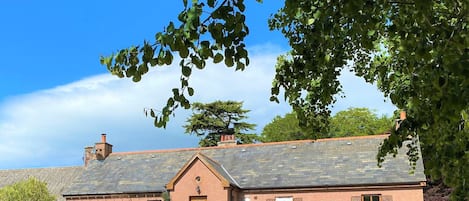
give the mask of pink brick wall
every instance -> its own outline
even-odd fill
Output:
[[[250,201],[269,201],[279,197],[292,197],[296,201],[355,201],[351,198],[359,196],[363,194],[381,194],[383,197],[382,201],[423,201],[423,192],[421,188],[411,188],[409,189],[397,189],[391,190],[387,189],[379,190],[334,191],[328,192],[295,192],[283,193],[253,192],[243,193],[242,191],[232,196],[235,198],[231,201],[245,201],[245,198],[249,198]],[[190,196],[207,196],[207,201],[228,201],[228,190],[222,188],[220,182],[209,170],[204,168],[200,162],[196,162],[193,166],[197,166],[198,171],[188,171],[175,186],[175,192],[171,192],[172,201],[189,201]],[[159,196],[147,196],[143,197],[129,197],[122,196],[118,198],[103,197],[99,198],[83,197],[80,199],[68,199],[66,200],[85,201],[146,201],[163,200],[163,198]],[[196,174],[201,177],[200,185],[201,187],[201,193],[200,195],[194,190],[197,185],[192,185],[192,189],[182,184],[192,183],[191,177],[195,177]],[[203,189],[207,189],[207,191],[203,191]]]
[[[360,196],[363,194],[380,194],[387,199],[382,199],[382,201],[423,201],[423,192],[422,188],[418,188],[401,189],[387,190],[389,189],[377,190],[356,190],[352,191],[348,190],[347,191],[315,192],[299,192],[279,193],[257,192],[245,193],[241,193],[239,201],[244,201],[244,198],[249,198],[250,201],[265,201],[274,200],[278,197],[290,197],[294,198],[294,201],[353,201],[352,197]]]
[[[179,179],[174,186],[174,191],[170,191],[171,199],[173,201],[189,201],[190,196],[207,196],[207,201],[228,201],[229,194],[229,189],[224,189],[221,182],[219,178],[204,165],[200,160],[196,160]],[[200,177],[200,182],[196,181],[196,177]],[[200,195],[196,190],[199,185]]]
[[[106,197],[99,197],[95,198],[87,197],[83,197],[74,199],[70,199],[68,198],[65,200],[70,201],[68,200],[73,201],[163,201],[163,198],[161,197],[135,197],[119,196],[121,197],[115,196],[114,198]]]

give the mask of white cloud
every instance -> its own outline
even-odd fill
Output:
[[[143,108],[159,108],[164,104],[171,93],[171,89],[180,85],[179,80],[180,67],[175,65],[170,67],[159,67],[144,77],[140,83],[134,83],[128,79],[119,79],[107,74],[99,75],[54,88],[11,98],[0,104],[0,169],[32,167],[78,165],[82,164],[81,159],[84,147],[98,141],[100,133],[108,133],[108,141],[114,145],[114,151],[128,151],[197,146],[198,138],[184,134],[182,126],[190,111],[178,110],[174,119],[169,122],[166,130],[153,127],[153,119],[144,117]],[[234,68],[227,68],[222,65],[208,65],[203,71],[195,70],[190,81],[196,92],[191,101],[209,102],[215,100],[231,100],[244,101],[245,108],[251,110],[249,121],[258,124],[258,132],[277,115],[282,115],[291,110],[285,103],[278,104],[269,102],[271,82],[274,75],[274,65],[280,50],[272,45],[255,48],[251,57],[251,65],[243,72],[235,72]],[[349,107],[369,107],[383,113],[390,113],[393,109],[389,103],[381,104],[383,99],[373,86],[365,86],[350,75],[346,75],[341,78],[348,99],[338,101],[334,109],[345,109]]]
[[[378,90],[376,86],[365,82],[364,79],[356,76],[351,72],[350,72],[345,69],[340,76],[340,80],[343,86],[345,98],[338,98],[338,101],[334,105],[333,109],[333,113],[353,107],[366,107],[376,111],[377,114],[391,116],[396,108],[391,102],[389,98],[385,98],[382,93]]]

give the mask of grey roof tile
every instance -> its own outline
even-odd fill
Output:
[[[40,168],[24,169],[4,170],[0,170],[0,188],[24,180],[28,179],[30,177],[34,177],[39,180],[46,183],[49,191],[56,196],[57,200],[61,201],[65,200],[62,196],[63,191],[65,187],[69,186],[75,178],[82,174],[84,167],[58,167],[56,168]]]
[[[269,188],[282,188],[328,186],[360,185],[390,183],[405,183],[425,181],[422,160],[418,161],[414,174],[410,174],[410,168],[404,149],[394,158],[389,156],[381,169],[377,167],[376,155],[379,145],[386,136],[373,136],[371,137],[349,138],[329,140],[320,140],[313,143],[309,141],[295,141],[291,142],[241,146],[158,151],[127,154],[112,153],[105,161],[92,161],[81,176],[63,193],[67,195],[100,194],[113,193],[146,192],[159,192],[164,191],[165,186],[190,159],[195,154],[199,152],[211,159],[215,163],[214,167],[226,178],[230,178],[230,182],[237,183],[242,189]]]
[[[222,164],[220,164],[208,157],[202,154],[197,154],[198,157],[202,157],[202,158],[204,161],[209,163],[211,167],[212,167],[225,179],[232,185],[238,187],[239,187],[239,185],[227,171]]]

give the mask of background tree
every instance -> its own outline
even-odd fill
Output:
[[[260,138],[262,142],[274,142],[294,140],[313,139],[313,136],[308,135],[308,132],[304,132],[302,128],[299,125],[298,118],[297,120],[296,115],[294,112],[286,113],[284,117],[277,116],[268,124],[264,127]]]
[[[405,140],[414,140],[408,155],[412,161],[416,161],[416,141],[421,141],[422,152],[427,161],[426,170],[434,177],[443,179],[445,183],[455,188],[452,199],[457,200],[469,199],[469,185],[465,184],[469,177],[467,169],[469,165],[469,149],[468,128],[459,129],[463,115],[469,108],[469,70],[468,7],[467,0],[413,0],[399,1],[377,0],[334,1],[312,0],[285,0],[285,4],[269,21],[270,29],[281,31],[288,40],[292,50],[279,59],[273,84],[271,100],[276,101],[282,87],[287,101],[296,113],[301,126],[314,131],[321,131],[317,126],[327,126],[327,120],[330,115],[329,106],[334,103],[342,88],[338,78],[342,69],[347,68],[371,83],[376,83],[378,87],[398,108],[406,110],[408,117],[382,146],[378,157],[381,162],[388,153],[395,154]],[[203,70],[206,61],[223,62],[227,67],[236,66],[236,70],[242,70],[250,63],[243,39],[249,32],[245,22],[245,5],[243,0],[221,0],[191,1],[183,0],[184,9],[178,16],[179,24],[170,22],[163,32],[157,33],[153,44],[145,41],[142,46],[132,47],[120,51],[115,55],[101,58],[101,62],[114,74],[120,77],[129,77],[138,82],[151,66],[172,64],[174,52],[180,53],[181,87],[173,89],[173,93],[159,114],[150,109],[150,115],[155,118],[155,126],[164,127],[170,116],[177,107],[191,108],[186,95],[192,96],[195,90],[189,86],[188,80],[194,67]]]
[[[242,109],[242,102],[230,101],[217,101],[205,104],[196,102],[192,104],[193,114],[187,119],[187,123],[184,127],[187,134],[194,134],[202,138],[199,143],[200,147],[216,146],[220,139],[220,134],[235,134],[238,143],[243,144],[254,143],[257,139],[257,135],[244,133],[246,131],[253,130],[256,125],[245,122],[243,120],[249,117],[245,115],[251,110]]]
[[[28,179],[23,181],[21,181],[16,183],[8,186],[6,186],[0,189],[0,201],[17,201],[21,200],[26,201],[54,201],[57,199],[53,195],[49,193],[46,183],[40,181],[32,177]]]
[[[329,136],[332,137],[360,136],[365,135],[369,135],[382,134],[386,132],[390,132],[393,127],[394,123],[393,119],[384,115],[379,117],[371,110],[367,108],[349,108],[349,109],[342,111],[337,112],[334,116],[330,118],[330,123]]]
[[[295,113],[296,112],[291,112],[282,117],[280,116],[276,116],[271,123],[267,124],[263,129],[260,140],[264,142],[271,142],[295,140],[322,138],[369,135],[380,134],[391,130],[394,125],[393,119],[384,115],[380,117],[370,109],[366,108],[350,108],[344,111],[340,111],[330,118],[329,131],[325,133],[316,136],[311,131],[305,130],[299,126],[299,122]]]

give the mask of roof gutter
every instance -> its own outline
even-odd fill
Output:
[[[274,192],[290,192],[295,191],[293,192],[304,191],[345,191],[368,190],[373,190],[394,189],[392,190],[399,189],[418,188],[422,188],[426,186],[426,181],[421,181],[419,182],[413,182],[397,183],[365,184],[356,185],[336,186],[314,186],[292,187],[276,187],[254,188],[240,188],[245,192],[251,193]]]

